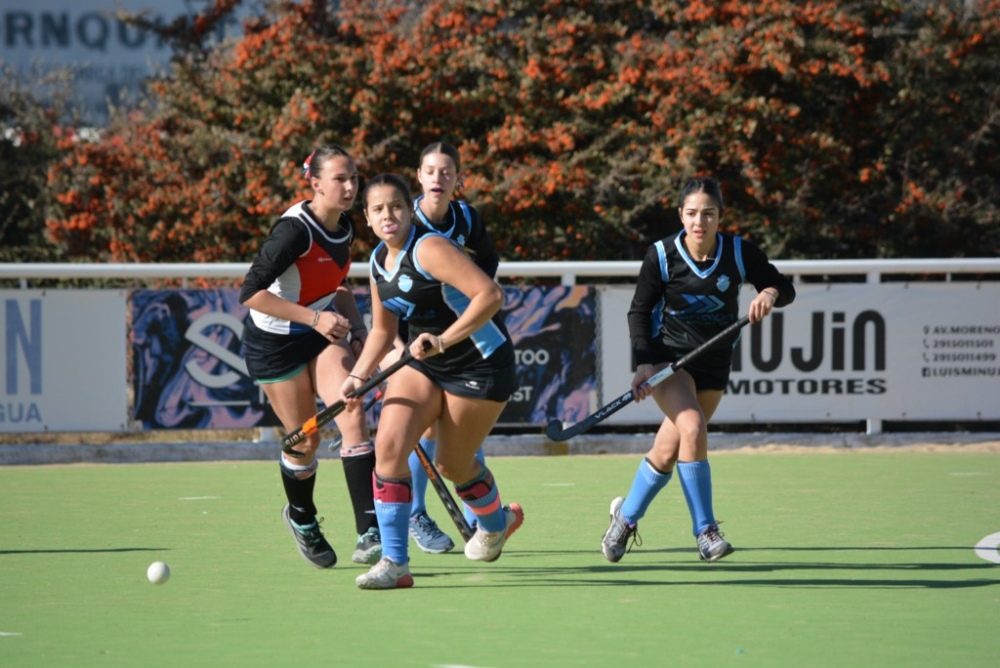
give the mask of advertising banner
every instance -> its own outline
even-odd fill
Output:
[[[734,364],[726,395],[713,421],[723,423],[847,422],[869,419],[919,421],[975,421],[1000,419],[1000,402],[996,398],[1000,383],[1000,285],[965,283],[902,283],[799,285],[797,301],[760,324],[746,328],[734,353]],[[626,316],[633,288],[605,288],[601,294],[603,352],[602,401],[608,401],[628,390],[632,369]],[[620,410],[608,423],[657,423],[663,418],[652,400]],[[742,310],[754,296],[753,289],[745,288]]]
[[[500,424],[546,424],[549,415],[566,415],[570,421],[580,420],[597,407],[597,369],[598,351],[596,289],[586,286],[558,287],[505,287],[506,303],[504,309],[505,321],[515,347],[519,387],[501,415]]]
[[[242,358],[241,343],[247,309],[238,303],[238,290],[229,288],[214,290],[139,290],[132,293],[132,351],[134,407],[132,417],[146,429],[231,429],[278,425],[261,389],[250,380]],[[507,424],[543,424],[548,413],[559,411],[580,419],[596,406],[597,314],[595,289],[582,286],[572,287],[505,287],[506,303],[503,313],[516,348],[518,388],[499,420]],[[368,318],[369,304],[367,290],[356,290],[359,308]]]
[[[267,411],[263,394],[249,377],[241,354],[241,343],[247,309],[239,303],[237,288],[209,290],[133,290],[131,299],[132,313],[133,418],[146,429],[235,429],[269,425],[275,422],[265,420]]]
[[[0,433],[31,433],[53,431],[121,431],[127,429],[126,360],[126,292],[114,290],[1,290],[0,295],[0,329],[3,333],[3,353],[0,357]]]

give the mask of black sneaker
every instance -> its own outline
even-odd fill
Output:
[[[320,528],[319,521],[315,519],[310,525],[300,526],[290,519],[289,505],[285,504],[282,510],[282,518],[295,538],[300,552],[304,559],[317,568],[331,568],[337,563],[337,557],[335,551],[325,538]]]
[[[730,554],[734,551],[733,546],[722,537],[725,535],[720,532],[717,523],[709,526],[698,535],[696,540],[699,550],[699,556],[701,560],[709,562],[714,562],[721,559]]]
[[[376,527],[371,527],[363,534],[358,537],[357,544],[352,556],[352,561],[358,564],[375,565],[380,561],[382,554],[382,546],[379,529]]]

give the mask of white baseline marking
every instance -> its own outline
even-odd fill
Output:
[[[22,633],[16,632],[0,632],[0,637],[13,637],[22,636]]]
[[[997,549],[1000,547],[1000,531],[986,536],[975,546],[974,551],[976,555],[985,560],[994,563],[1000,564],[1000,550]]]

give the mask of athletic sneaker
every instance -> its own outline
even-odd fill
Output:
[[[704,561],[711,562],[719,560],[732,553],[734,549],[731,544],[723,539],[724,534],[720,532],[717,524],[713,524],[708,527],[697,536],[697,542],[700,559]]]
[[[498,559],[506,542],[522,524],[524,519],[523,510],[519,504],[514,503],[504,507],[507,526],[504,530],[496,532],[488,532],[478,528],[475,533],[465,545],[465,556],[471,560],[490,562]]]
[[[282,508],[282,517],[295,539],[299,550],[304,559],[317,568],[331,568],[337,563],[337,557],[334,550],[325,538],[320,528],[320,520],[314,520],[310,525],[297,525],[290,517],[288,503]]]
[[[352,562],[359,564],[375,565],[381,558],[382,548],[380,533],[378,527],[371,527],[363,534],[358,537],[356,547],[352,556]]]
[[[428,516],[426,512],[420,512],[409,517],[409,534],[423,552],[434,554],[445,553],[453,549],[455,545],[452,539],[440,529],[434,520]]]
[[[379,561],[366,573],[356,578],[356,586],[362,589],[381,589],[408,588],[413,586],[414,581],[407,564],[399,565],[386,556]]]
[[[633,545],[640,547],[642,543],[637,531],[637,524],[630,524],[621,516],[621,507],[624,502],[624,497],[617,497],[611,501],[610,512],[610,525],[602,540],[602,553],[609,562],[616,563],[629,551]],[[630,538],[632,543],[628,545]]]

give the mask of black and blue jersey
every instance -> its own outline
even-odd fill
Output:
[[[493,240],[475,208],[460,200],[450,202],[448,211],[439,226],[435,224],[426,217],[419,207],[419,202],[424,198],[422,194],[414,200],[414,213],[420,224],[451,239],[469,253],[475,263],[491,278],[495,278],[499,263],[499,257]]]
[[[468,306],[470,300],[459,290],[436,279],[420,266],[416,252],[422,241],[437,233],[423,226],[412,225],[405,245],[397,257],[394,270],[387,270],[384,264],[387,252],[384,242],[377,246],[371,255],[370,270],[382,305],[400,319],[405,319],[408,324],[408,344],[424,332],[438,336],[455,322]],[[499,367],[511,364],[514,358],[513,345],[499,313],[470,337],[450,345],[444,353],[426,359],[423,363],[436,373],[459,374],[467,367],[488,359]]]
[[[664,349],[671,351],[674,357],[690,352],[740,318],[740,287],[749,281],[759,292],[771,286],[780,292],[775,307],[785,306],[794,300],[795,290],[790,280],[782,275],[755,244],[738,236],[718,232],[715,256],[703,262],[693,260],[682,242],[686,232],[682,231],[651,245],[643,261],[628,316],[629,330],[636,364],[655,364],[663,361]],[[699,363],[706,366],[711,358],[722,365],[731,361],[732,349],[739,337],[738,331],[727,343],[705,353]]]

